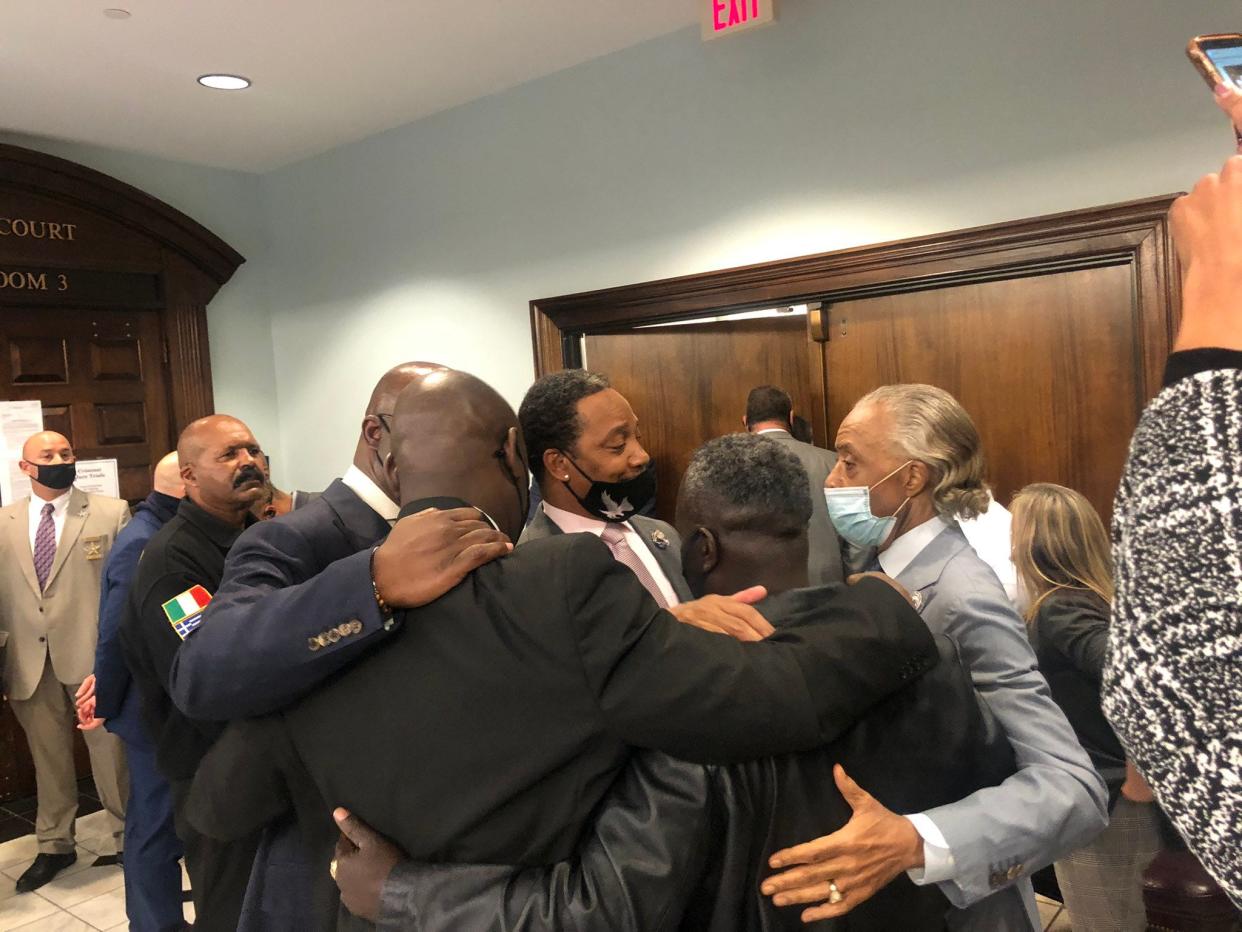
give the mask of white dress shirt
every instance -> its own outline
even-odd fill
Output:
[[[670,607],[679,604],[680,600],[655,556],[647,545],[642,535],[627,521],[618,523],[623,532],[626,543],[638,557],[646,568]],[[551,505],[546,500],[540,503],[547,517],[565,533],[592,533],[599,538],[602,534],[608,522],[575,514]]]
[[[359,498],[382,518],[391,524],[395,522],[400,512],[400,507],[387,496],[373,481],[352,463],[342,477],[342,483],[356,493]]]
[[[958,519],[959,526],[978,556],[994,570],[1010,600],[1021,613],[1022,609],[1018,604],[1018,587],[1017,570],[1011,559],[1012,546],[1011,542],[1012,514],[992,498],[987,511],[972,519],[964,520]]]
[[[951,879],[955,872],[954,857],[943,834],[931,819],[922,813],[906,815],[924,840],[924,867],[907,870],[908,877],[917,885],[937,883]],[[945,529],[951,526],[951,522],[938,515],[900,536],[883,552],[878,555],[878,562],[886,575],[895,578]]]
[[[52,515],[54,524],[56,545],[59,546],[72,487],[49,502],[33,495],[30,499],[29,512],[29,536],[32,555],[34,551],[37,530],[42,518],[43,507],[49,503],[53,505]]]

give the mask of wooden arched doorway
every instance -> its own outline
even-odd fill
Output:
[[[226,243],[192,219],[138,189],[89,168],[33,150],[0,144],[0,401],[39,400],[45,426],[70,436],[80,457],[117,459],[121,496],[134,501],[148,494],[151,465],[172,447],[181,426],[214,410],[205,306],[245,259]],[[33,775],[24,738],[6,705],[0,712],[0,801],[33,793]]]

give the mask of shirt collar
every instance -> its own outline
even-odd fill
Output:
[[[500,529],[491,516],[482,509],[464,500],[454,497],[438,496],[414,500],[401,507],[399,511],[399,517],[406,517],[423,511],[432,508],[439,510],[447,510],[459,508],[471,508],[478,512],[480,516],[496,530]]]
[[[52,504],[53,508],[52,514],[54,518],[58,518],[66,512],[71,494],[73,490],[72,486],[55,498],[48,501],[33,495],[31,496],[32,510],[37,513],[41,514],[44,506],[48,504]]]
[[[767,428],[756,432],[757,435],[776,433],[780,433],[790,435],[788,430],[781,428]]]
[[[187,496],[181,500],[176,514],[200,530],[203,534],[223,551],[227,552],[245,528],[239,528],[221,521],[198,506]]]
[[[352,490],[362,501],[382,518],[390,523],[394,522],[400,514],[400,507],[384,493],[373,480],[368,477],[356,466],[351,464],[342,477],[342,483]]]
[[[911,562],[944,530],[952,525],[939,514],[901,535],[883,552],[878,555],[878,561],[886,575],[895,578],[908,567]]]
[[[607,522],[596,518],[579,515],[551,505],[545,500],[540,504],[546,515],[565,533],[591,533],[598,537],[601,536]],[[623,528],[628,527],[628,523],[623,523]]]

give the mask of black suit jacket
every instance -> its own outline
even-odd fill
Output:
[[[221,587],[205,614],[202,626],[181,646],[171,672],[171,691],[179,706],[207,719],[236,719],[270,712],[285,706],[352,661],[390,633],[370,591],[369,550],[386,536],[390,525],[341,481],[336,479],[318,498],[283,517],[253,525],[230,549]],[[307,863],[303,844],[289,818],[263,832],[239,927],[240,932],[302,932],[307,926],[316,871]],[[361,630],[326,644],[309,640],[323,632],[357,620]]]
[[[830,584],[842,582],[845,574],[843,565],[841,543],[828,515],[824,493],[824,485],[837,460],[835,453],[798,440],[786,431],[766,431],[761,435],[779,443],[796,456],[806,471],[810,487],[812,515],[808,525],[808,562],[809,580],[812,585]]]
[[[1053,699],[1065,714],[1083,747],[1108,787],[1110,809],[1117,799],[1125,779],[1125,752],[1101,708],[1100,691],[1108,635],[1110,606],[1091,591],[1061,590],[1046,596],[1040,604],[1030,632],[1041,672],[1047,681]]]
[[[616,563],[605,545],[591,535],[562,535],[523,545],[506,558],[484,566],[441,600],[407,614],[391,640],[281,715],[233,725],[201,767],[194,789],[191,819],[207,835],[224,839],[246,834],[294,806],[324,881],[335,833],[330,807],[345,805],[414,855],[425,860],[543,864],[569,856],[589,817],[634,748],[656,748],[699,761],[735,760],[820,745],[835,738],[867,709],[937,663],[936,647],[922,620],[890,587],[872,580],[840,592],[816,614],[760,643],[744,644],[679,623],[656,605],[629,569]]]
[[[997,785],[1016,770],[1012,747],[975,694],[969,674],[951,638],[938,636],[939,666],[877,705],[834,742],[814,750],[726,766],[702,767],[656,753],[638,754],[616,784],[574,858],[549,867],[519,871],[502,866],[442,867],[406,862],[395,870],[385,886],[381,928],[406,929],[434,932],[468,928],[477,932],[670,932],[683,929],[716,932],[779,932],[801,930],[800,907],[777,909],[757,892],[772,852],[840,829],[852,813],[835,785],[832,769],[837,762],[863,787],[896,813],[914,812],[955,801],[983,787]],[[815,926],[824,930],[880,932],[943,929],[950,905],[935,886],[916,887],[904,874],[844,918]],[[788,592],[761,604],[765,615],[779,628],[813,617],[832,590],[817,588]]]

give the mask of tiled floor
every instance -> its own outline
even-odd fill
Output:
[[[1044,932],[1072,932],[1068,914],[1061,903],[1046,897],[1037,894],[1036,898]]]
[[[0,841],[0,932],[90,932],[127,929],[122,869],[117,866],[91,867],[99,853],[112,853],[112,841],[103,831],[104,820],[97,799],[87,815],[80,815],[75,824],[78,861],[36,892],[20,894],[15,893],[15,881],[32,862],[37,850],[31,811],[26,821],[30,827],[21,836]],[[7,807],[0,809],[0,828],[8,820],[25,818]],[[188,922],[193,920],[193,906],[187,903],[185,907]],[[183,886],[188,886],[183,869]],[[12,806],[21,809],[21,802]]]
[[[37,806],[35,797],[31,797],[10,801],[0,804],[0,844],[34,832],[35,811]],[[93,781],[89,776],[78,782],[79,799],[78,818],[102,810]]]

